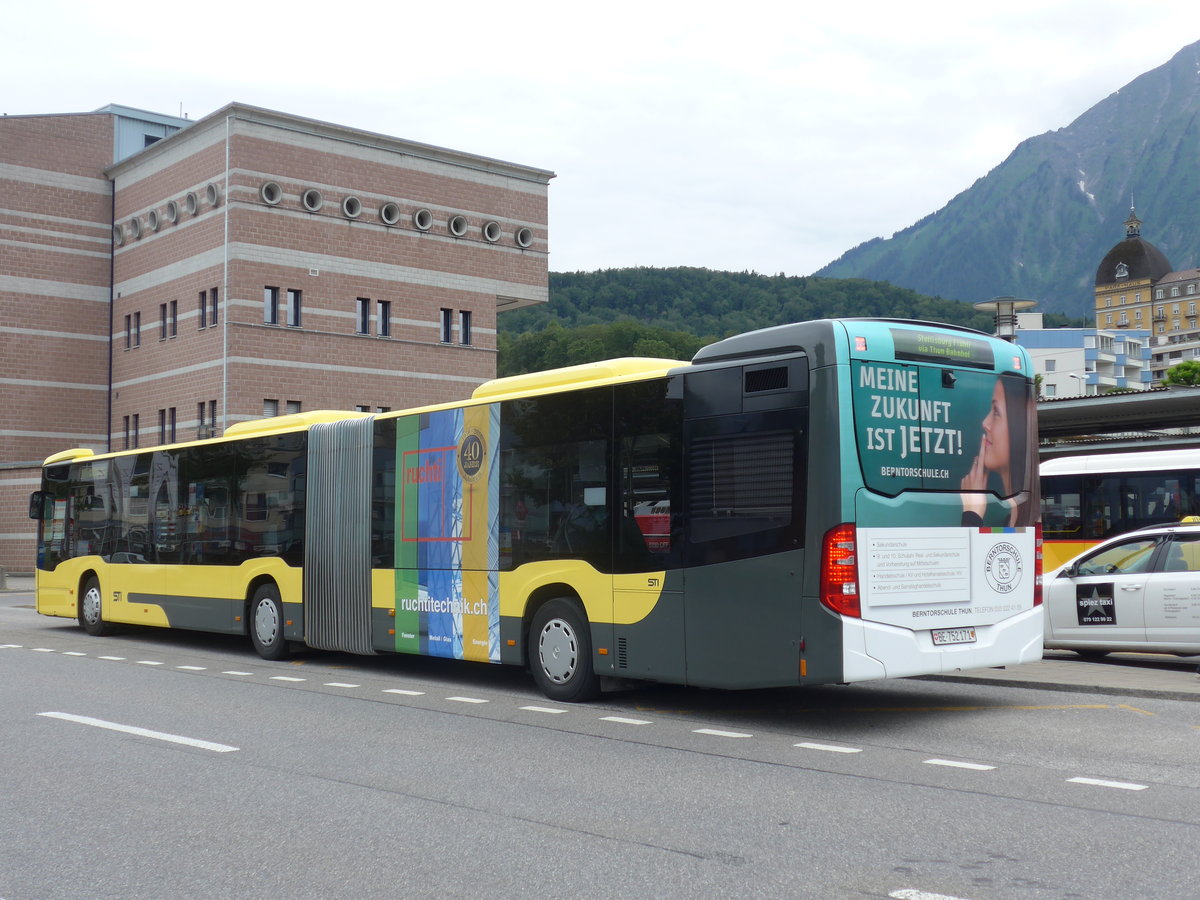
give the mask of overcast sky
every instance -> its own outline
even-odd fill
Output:
[[[5,5],[0,114],[87,112],[111,103],[197,119],[235,101],[553,170],[550,188],[550,269],[557,272],[650,264],[807,275],[863,241],[892,234],[940,207],[998,164],[1026,137],[1066,126],[1087,109],[1200,37],[1200,6],[1192,0],[1008,0],[1004,2],[849,0],[831,3],[729,2],[580,4],[539,0],[416,0],[266,3],[215,0],[190,5],[124,0],[112,3],[46,1]]]

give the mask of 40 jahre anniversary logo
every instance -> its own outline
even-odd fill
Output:
[[[985,575],[988,583],[996,593],[1008,593],[1015,589],[1022,579],[1022,560],[1019,550],[1010,542],[999,542],[990,549],[985,560]]]

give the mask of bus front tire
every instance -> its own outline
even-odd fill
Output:
[[[532,621],[528,640],[530,666],[536,683],[548,698],[564,702],[577,702],[595,698],[600,692],[600,681],[593,668],[590,632],[586,617],[576,602],[566,598],[557,598],[547,602],[537,610]]]
[[[254,649],[264,660],[285,660],[289,655],[289,645],[284,636],[284,618],[282,605],[277,587],[272,584],[264,584],[257,588],[250,603],[249,618],[249,629]]]
[[[81,627],[89,634],[95,636],[103,636],[111,633],[111,626],[104,621],[102,614],[102,597],[99,581],[94,575],[86,580],[81,594],[78,612],[78,621]]]

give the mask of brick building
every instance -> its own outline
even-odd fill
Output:
[[[229,424],[268,415],[324,408],[382,411],[462,398],[495,374],[497,312],[547,301],[547,194],[552,172],[234,103],[196,122],[119,107],[83,114],[0,117],[0,424],[0,565],[11,571],[32,571],[35,533],[26,511],[42,458],[73,445],[103,450],[187,440],[219,433]]]

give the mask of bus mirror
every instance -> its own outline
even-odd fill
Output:
[[[31,519],[40,520],[44,519],[44,504],[45,494],[39,490],[30,494],[29,507],[29,516]]]

